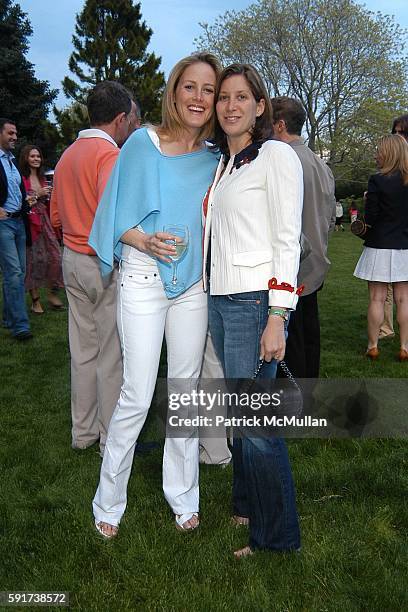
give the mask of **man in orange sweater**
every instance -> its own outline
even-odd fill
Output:
[[[87,105],[91,128],[80,132],[77,139],[64,153],[56,166],[50,208],[53,227],[62,228],[64,248],[63,261],[63,274],[69,305],[69,340],[71,356],[71,382],[72,448],[85,449],[99,440],[101,454],[103,455],[109,422],[118,399],[122,382],[122,362],[120,344],[116,323],[116,270],[107,278],[102,279],[96,254],[87,243],[97,207],[119,152],[119,148],[133,131],[140,125],[138,109],[127,89],[117,82],[105,81],[95,86],[88,96]]]

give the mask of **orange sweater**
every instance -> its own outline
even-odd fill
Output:
[[[120,150],[107,140],[97,137],[91,138],[79,138],[65,151],[57,165],[55,171],[53,189],[50,206],[50,213],[52,225],[57,228],[62,227],[64,245],[77,252],[92,255],[96,254],[88,244],[88,241],[96,210]]]

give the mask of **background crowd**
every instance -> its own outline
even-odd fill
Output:
[[[319,378],[320,330],[317,296],[328,270],[327,243],[334,223],[344,231],[342,205],[336,204],[334,178],[329,168],[300,138],[307,115],[299,100],[280,96],[270,101],[261,78],[252,66],[235,64],[222,71],[216,58],[209,54],[197,54],[180,61],[171,73],[163,98],[162,123],[133,132],[140,126],[140,108],[130,92],[118,82],[103,81],[89,93],[87,103],[90,125],[64,153],[56,167],[53,186],[45,178],[41,150],[33,144],[23,147],[18,171],[13,154],[18,132],[12,119],[0,119],[0,176],[2,188],[0,214],[0,261],[3,278],[3,324],[17,341],[32,339],[24,292],[30,291],[32,314],[44,314],[38,290],[46,287],[49,307],[63,309],[57,290],[65,285],[69,306],[69,338],[71,357],[72,447],[81,450],[99,441],[102,462],[100,482],[94,501],[95,527],[104,538],[115,538],[126,503],[126,489],[137,439],[151,404],[163,340],[166,336],[170,385],[177,379],[191,382],[199,377],[207,336],[207,301],[201,279],[208,290],[209,329],[219,364],[227,378],[249,378],[262,367],[262,377],[273,378],[283,357],[298,378]],[[391,135],[382,137],[377,146],[377,173],[370,178],[365,199],[367,234],[355,275],[368,281],[369,291],[367,358],[376,359],[388,288],[395,298],[400,334],[399,361],[408,361],[407,218],[408,170],[407,115],[395,119]],[[284,441],[276,437],[261,443],[245,436],[233,442],[233,523],[250,527],[249,545],[235,552],[238,558],[259,549],[299,550],[300,539],[293,482]],[[198,527],[198,439],[167,438],[163,458],[163,488],[180,530],[189,531]],[[201,251],[201,202],[208,187],[204,203],[204,263]],[[177,270],[168,264],[177,260],[179,245],[186,251]],[[358,217],[358,210],[352,205],[349,216]],[[207,448],[209,460],[219,452]],[[61,236],[64,247],[61,261]]]

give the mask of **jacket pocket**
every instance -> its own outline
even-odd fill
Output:
[[[261,250],[259,251],[252,251],[236,253],[232,253],[232,264],[237,266],[254,267],[271,261],[273,256],[272,250]]]

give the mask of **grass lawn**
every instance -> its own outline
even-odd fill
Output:
[[[91,501],[98,481],[100,461],[96,446],[80,453],[70,449],[70,400],[66,313],[48,312],[43,317],[32,317],[34,340],[22,346],[10,340],[5,329],[0,330],[1,400],[0,584],[3,591],[70,591],[71,609],[87,611],[128,610],[178,612],[256,611],[294,612],[408,611],[407,579],[408,559],[407,536],[407,446],[404,440],[290,440],[289,447],[297,489],[303,541],[301,554],[257,553],[254,557],[235,562],[230,552],[247,541],[245,529],[230,527],[231,470],[205,465],[201,470],[201,527],[192,534],[178,533],[161,490],[161,449],[136,460],[128,492],[129,505],[117,541],[106,543],[98,538],[92,527]],[[330,246],[332,269],[320,297],[323,348],[321,375],[325,377],[406,377],[408,365],[397,363],[398,339],[384,341],[380,362],[372,363],[365,360],[367,290],[364,282],[351,277],[363,243],[346,231],[332,235]],[[155,439],[155,422],[151,417],[143,434],[143,440]]]

